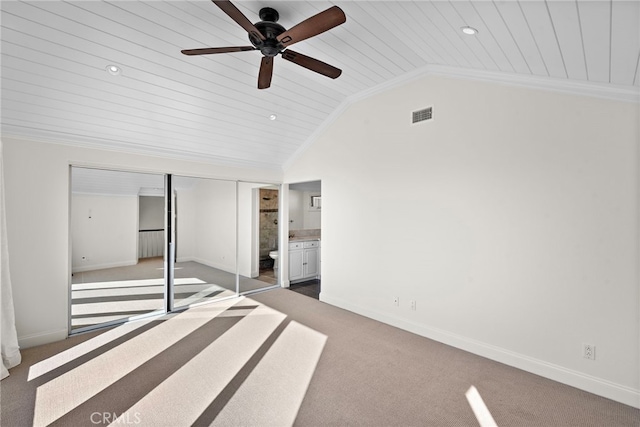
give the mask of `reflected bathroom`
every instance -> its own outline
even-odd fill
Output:
[[[278,235],[278,215],[279,193],[277,189],[260,188],[259,191],[259,213],[260,217],[259,224],[259,273],[258,280],[273,284],[277,283]]]

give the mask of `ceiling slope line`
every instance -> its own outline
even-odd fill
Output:
[[[373,96],[383,93],[429,75],[487,82],[493,83],[581,96],[586,96],[621,102],[636,103],[640,104],[640,87],[632,87],[605,83],[583,82],[545,76],[522,75],[520,74],[435,65],[428,65],[348,97],[340,104],[282,165],[282,170],[286,171],[335,121],[349,106]]]

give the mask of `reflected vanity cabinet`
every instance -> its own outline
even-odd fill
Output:
[[[298,282],[318,278],[320,271],[320,240],[310,240],[308,241],[297,241],[289,243],[289,279],[290,283]]]

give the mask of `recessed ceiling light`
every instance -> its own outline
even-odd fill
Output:
[[[275,114],[271,114],[269,117],[270,120],[273,121],[277,119],[277,115]]]
[[[120,75],[121,73],[121,68],[116,65],[108,65],[106,68],[107,71],[112,75]]]
[[[478,33],[478,30],[469,26],[463,26],[465,27],[461,27],[461,31],[465,34],[470,35],[474,35]]]

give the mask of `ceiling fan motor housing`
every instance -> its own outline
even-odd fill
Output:
[[[279,13],[275,9],[268,7],[263,7],[265,8],[261,8],[258,14],[261,20],[261,21],[265,21],[276,22],[279,20]]]
[[[256,48],[260,50],[263,55],[269,57],[273,57],[280,53],[285,48],[276,38],[287,30],[283,26],[275,22],[280,18],[278,12],[274,9],[267,7],[260,9],[259,14],[261,21],[254,24],[255,26],[265,38],[266,40],[263,41],[249,33],[249,40]]]

